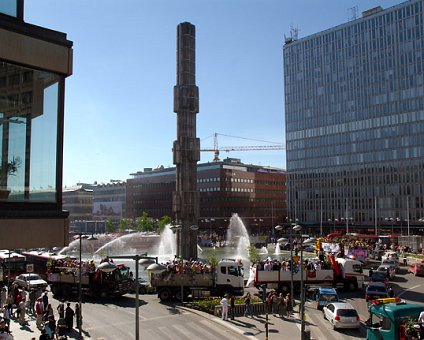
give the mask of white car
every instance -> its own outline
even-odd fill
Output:
[[[323,309],[324,318],[328,320],[333,326],[333,329],[344,328],[349,328],[360,329],[360,319],[358,314],[354,307],[350,303],[340,302],[328,303]]]
[[[25,273],[27,274],[22,274],[16,277],[14,282],[13,283],[26,290],[37,289],[45,290],[47,288],[48,284],[46,281],[41,278],[38,274],[32,273]]]
[[[382,261],[385,260],[392,260],[399,261],[399,256],[397,252],[390,251],[385,253],[384,254],[382,257]]]

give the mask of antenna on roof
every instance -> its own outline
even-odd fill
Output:
[[[357,5],[348,9],[348,21],[352,21],[356,19],[357,19],[358,7]]]

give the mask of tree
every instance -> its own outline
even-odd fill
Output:
[[[260,261],[260,257],[258,252],[254,244],[251,244],[248,248],[248,253],[249,261],[252,263],[259,261]]]
[[[153,231],[153,225],[152,220],[148,215],[146,212],[143,212],[141,216],[136,218],[135,225],[137,230],[140,231]]]
[[[131,226],[131,222],[130,219],[124,218],[122,220],[121,218],[119,225],[119,229],[121,232],[125,232],[128,228],[129,230]]]
[[[171,224],[171,218],[169,216],[165,215],[157,222],[157,231],[160,235],[162,233],[165,228],[166,225]]]
[[[112,233],[116,230],[116,226],[113,223],[111,219],[106,219],[105,224],[105,228],[107,233]]]
[[[209,255],[208,260],[211,265],[212,268],[216,268],[219,262],[215,249],[212,249]]]

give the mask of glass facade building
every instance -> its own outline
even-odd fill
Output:
[[[423,199],[424,179],[424,96],[423,73],[424,63],[423,0],[406,2],[384,10],[380,7],[364,12],[361,18],[298,40],[287,38],[284,47],[284,72],[289,218],[311,225],[325,224],[350,230],[379,227],[394,228],[399,232],[406,232],[406,226],[423,228],[419,221],[424,215]]]

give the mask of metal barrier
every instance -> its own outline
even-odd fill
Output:
[[[265,314],[267,310],[267,304],[262,302],[258,303],[255,303],[251,304],[251,307],[252,313],[257,314]],[[234,308],[234,315],[237,316],[243,316],[246,308],[244,304],[236,304]],[[221,317],[222,315],[222,307],[223,306],[219,305],[214,307],[214,315],[217,316]]]

